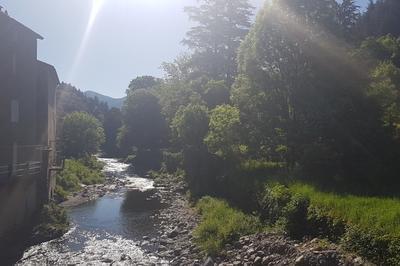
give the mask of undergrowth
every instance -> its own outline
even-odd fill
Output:
[[[208,254],[214,255],[221,251],[226,244],[239,239],[240,236],[254,233],[261,230],[262,226],[258,218],[254,216],[248,215],[240,211],[229,206],[229,204],[225,201],[213,198],[207,196],[199,200],[197,204],[197,208],[202,217],[201,222],[194,232],[195,239],[200,248]]]
[[[78,160],[74,160],[70,159],[65,161],[65,166],[64,170],[57,175],[56,180],[57,185],[55,190],[56,200],[58,201],[62,201],[66,199],[70,193],[78,191],[81,189],[81,184],[88,185],[99,184],[104,182],[105,178],[104,174],[100,171],[103,169],[104,165],[95,158],[93,157],[91,158],[86,158]]]

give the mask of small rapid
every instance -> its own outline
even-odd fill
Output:
[[[152,180],[135,176],[129,169],[129,165],[119,162],[115,159],[100,158],[105,163],[104,172],[108,179],[114,180],[116,184],[125,184],[117,186],[112,184],[107,186],[115,186],[116,189],[110,189],[106,195],[96,200],[68,209],[68,214],[71,224],[71,230],[62,237],[30,248],[26,251],[17,265],[111,265],[135,265],[166,264],[166,262],[156,256],[154,250],[144,248],[141,244],[144,238],[158,237],[159,222],[156,217],[158,213],[164,206],[155,188]]]

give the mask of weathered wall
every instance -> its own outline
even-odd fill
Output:
[[[7,239],[12,238],[20,228],[22,224],[23,226],[26,222],[30,221],[38,206],[37,189],[37,184],[38,176],[33,176],[29,177],[25,177],[15,178],[11,184],[7,186],[0,186],[0,228],[0,244],[8,243]]]
[[[5,244],[7,239],[25,225],[32,221],[32,216],[49,197],[55,184],[54,179],[54,174],[50,174],[48,167],[55,163],[55,113],[55,89],[59,82],[55,69],[51,66],[37,60],[37,39],[41,37],[10,17],[0,12],[0,91],[1,95],[0,100],[0,166],[31,162],[42,162],[39,172],[30,173],[13,171],[12,175],[0,175],[0,247]],[[12,122],[12,112],[12,102],[17,102],[17,120]]]

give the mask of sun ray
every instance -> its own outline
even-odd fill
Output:
[[[85,31],[80,45],[76,56],[73,63],[68,76],[68,80],[72,81],[73,80],[79,65],[86,49],[87,44],[90,38],[91,33],[99,13],[100,12],[105,0],[92,0],[92,4],[90,13],[87,26]]]

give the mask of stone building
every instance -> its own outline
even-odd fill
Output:
[[[9,16],[6,12],[0,11],[0,245],[6,243],[9,236],[12,236],[31,221],[33,216],[52,196],[55,184],[53,168],[56,163],[55,141],[56,137],[56,98],[55,94],[59,81],[56,71],[54,67],[38,60],[37,55],[37,40],[43,40],[41,36]]]

